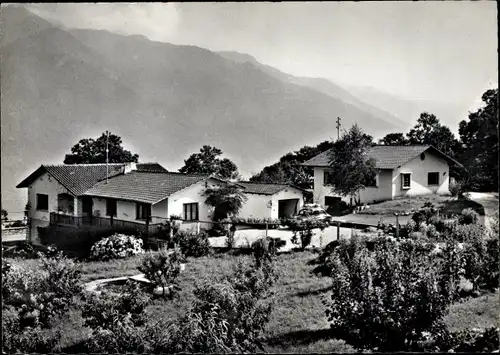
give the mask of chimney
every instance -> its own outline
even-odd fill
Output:
[[[124,173],[126,174],[137,170],[137,166],[135,162],[128,162],[130,163],[125,163],[124,169]]]

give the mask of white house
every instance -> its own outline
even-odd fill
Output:
[[[372,185],[359,192],[361,203],[370,203],[398,198],[406,196],[417,196],[433,194],[449,195],[449,168],[451,164],[462,165],[437,149],[430,145],[390,146],[377,145],[372,147],[367,153],[367,157],[375,160],[378,173]],[[332,187],[325,183],[331,170],[329,166],[329,158],[330,151],[328,150],[316,156],[302,165],[314,168],[314,187],[313,196],[314,202],[327,207],[334,204],[340,200],[350,203],[351,197],[342,197],[333,193]]]
[[[108,168],[103,164],[59,165],[43,165],[19,184],[17,188],[28,188],[28,200],[32,206],[29,212],[31,224],[31,239],[37,240],[37,226],[45,226],[51,223],[81,226],[108,225],[112,223],[158,224],[175,215],[185,222],[211,221],[212,211],[205,203],[206,198],[203,193],[207,187],[219,186],[229,182],[213,177],[181,174],[168,172],[157,163],[138,164],[129,162],[128,164],[109,164]],[[293,215],[303,204],[302,190],[289,185],[246,183],[234,183],[243,190],[247,198],[239,217],[274,218]]]

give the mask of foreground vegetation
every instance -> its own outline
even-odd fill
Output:
[[[453,219],[442,219],[430,203],[414,213],[409,223],[401,226],[398,239],[390,225],[379,231],[380,235],[358,236],[330,243],[320,253],[303,250],[276,256],[279,241],[269,238],[253,243],[247,254],[231,249],[219,254],[209,247],[206,234],[178,233],[174,239],[180,248],[173,250],[143,251],[138,238],[117,235],[100,241],[91,249],[90,258],[76,263],[51,248],[33,258],[5,257],[2,264],[3,326],[4,350],[8,352],[180,352],[351,352],[362,349],[380,351],[490,351],[498,346],[499,282],[498,261],[498,229],[487,230],[478,221],[478,214],[469,208]],[[85,283],[93,280],[134,275],[143,273],[153,282],[140,285],[135,282],[98,289],[96,294],[85,290]],[[308,231],[298,231],[303,243]]]

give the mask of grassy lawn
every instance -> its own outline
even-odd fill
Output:
[[[279,255],[277,260],[282,276],[274,287],[277,298],[277,302],[265,331],[266,351],[273,353],[303,353],[354,352],[353,348],[338,340],[329,338],[329,326],[321,299],[329,296],[330,280],[310,274],[315,265],[307,265],[308,261],[316,257],[314,253],[306,251]],[[150,320],[165,319],[175,319],[183,315],[190,306],[193,296],[192,291],[196,284],[212,280],[215,276],[229,275],[237,262],[250,257],[243,255],[238,256],[223,254],[218,256],[197,258],[189,258],[185,270],[180,277],[180,285],[182,289],[173,301],[154,300],[146,311]],[[459,329],[471,327],[484,327],[498,324],[497,316],[500,312],[500,305],[498,294],[487,294],[477,298],[453,305],[446,319],[446,323],[453,329]],[[83,262],[83,278],[84,282],[102,278],[108,278],[138,274],[137,265],[141,256],[108,262]],[[76,307],[60,325],[65,331],[60,343],[65,353],[84,351],[79,344],[84,341],[88,330],[83,327],[80,311]],[[36,265],[36,260],[9,259],[15,262],[26,262]]]
[[[460,200],[447,196],[431,195],[433,196],[425,196],[410,198],[404,198],[386,201],[370,205],[368,209],[358,212],[360,214],[387,216],[392,216],[396,213],[406,212],[412,209],[416,210],[422,207],[426,202],[430,202],[444,213],[449,214],[453,213],[458,214],[465,208],[473,208],[479,215],[484,216],[485,213],[482,205],[471,200]]]

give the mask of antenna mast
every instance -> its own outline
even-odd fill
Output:
[[[336,126],[337,132],[337,138],[338,136],[337,140],[341,139],[340,138],[340,132],[341,122],[340,124],[341,118],[339,117],[337,117],[337,122],[336,120],[337,124]]]
[[[108,151],[109,153],[108,144],[109,133],[106,129],[106,185],[108,182],[108,177],[109,173],[108,168]]]

